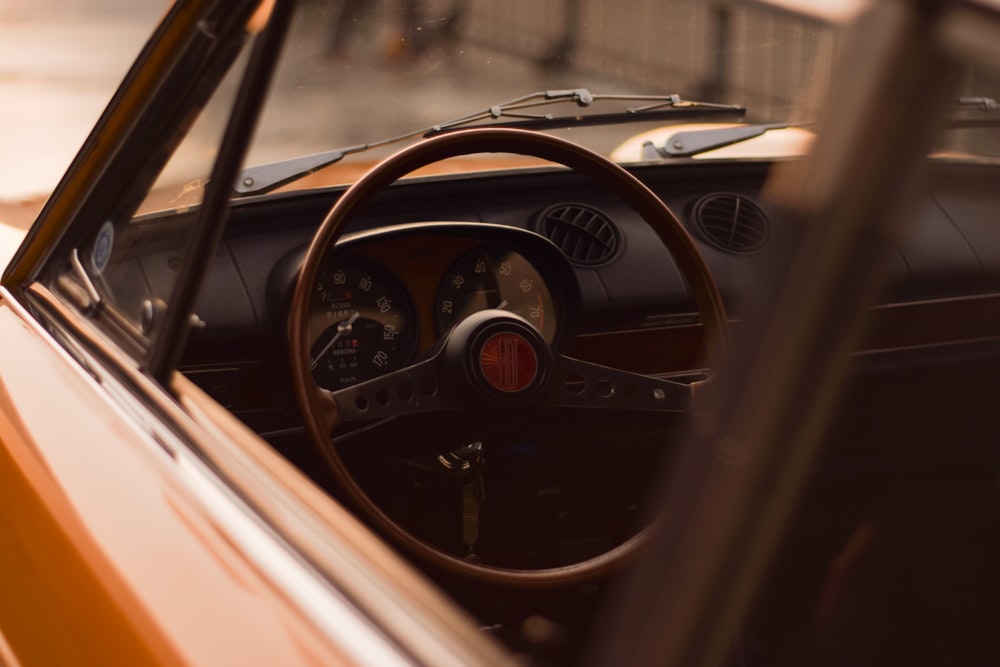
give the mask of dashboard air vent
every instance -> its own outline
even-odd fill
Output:
[[[703,236],[709,243],[717,248],[730,253],[743,254],[751,253],[760,249],[766,241],[769,233],[769,221],[763,210],[749,198],[731,193],[713,193],[700,198],[695,204],[693,210],[693,218]]]
[[[620,245],[620,233],[614,223],[602,212],[592,207],[581,204],[559,204],[548,207],[540,213],[535,222],[535,231],[548,238],[561,249],[571,262],[581,265],[594,266],[608,262],[617,255]]]

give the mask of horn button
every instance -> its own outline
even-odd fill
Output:
[[[449,337],[446,347],[447,367],[461,372],[452,372],[452,379],[458,395],[494,408],[525,408],[536,403],[546,390],[550,376],[551,352],[539,332],[523,318],[505,311],[489,310],[478,312],[459,323]]]
[[[530,343],[518,332],[499,332],[492,335],[483,343],[478,352],[479,374],[493,389],[506,394],[516,394],[529,389],[538,376],[539,370],[538,356]]]

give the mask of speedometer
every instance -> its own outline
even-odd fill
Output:
[[[452,266],[439,289],[436,310],[437,324],[441,334],[469,315],[485,309],[506,310],[524,317],[551,343],[557,331],[557,317],[551,294],[545,281],[532,264],[520,253],[501,246],[486,246],[468,253]]]
[[[310,314],[309,335],[311,343],[310,366],[316,383],[328,389],[336,390],[400,368],[411,361],[416,343],[417,331],[410,301],[404,288],[392,275],[373,264],[353,255],[331,257],[321,272],[313,292]]]

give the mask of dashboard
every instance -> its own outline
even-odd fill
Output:
[[[686,282],[669,253],[637,214],[587,178],[562,169],[539,168],[519,171],[410,179],[385,190],[351,225],[329,257],[314,300],[310,330],[315,378],[329,389],[346,386],[409,363],[431,348],[452,324],[473,310],[500,305],[532,321],[554,347],[591,362],[654,375],[684,374],[704,368],[700,325]],[[297,418],[289,387],[287,352],[287,311],[298,266],[321,220],[343,190],[336,188],[270,195],[238,201],[197,311],[206,326],[193,331],[180,369],[262,434],[296,427]],[[998,330],[994,308],[1000,287],[1000,244],[990,211],[995,209],[997,167],[943,162],[932,166],[929,187],[913,196],[911,223],[890,266],[890,291],[875,308],[868,350],[897,350],[993,336]],[[633,171],[670,206],[690,234],[716,280],[734,326],[743,318],[747,288],[765,270],[775,222],[761,192],[772,162],[751,160],[714,163],[690,161],[638,167]]]

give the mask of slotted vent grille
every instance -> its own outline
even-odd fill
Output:
[[[715,193],[703,197],[695,203],[693,214],[694,219],[705,239],[715,247],[728,252],[740,254],[752,253],[760,249],[766,241],[769,233],[769,221],[763,210],[750,199],[736,194],[726,193]]]
[[[579,204],[558,204],[543,210],[536,219],[535,230],[555,243],[572,262],[580,265],[593,266],[608,262],[617,255],[620,244],[620,234],[613,222],[602,212],[590,206]]]

